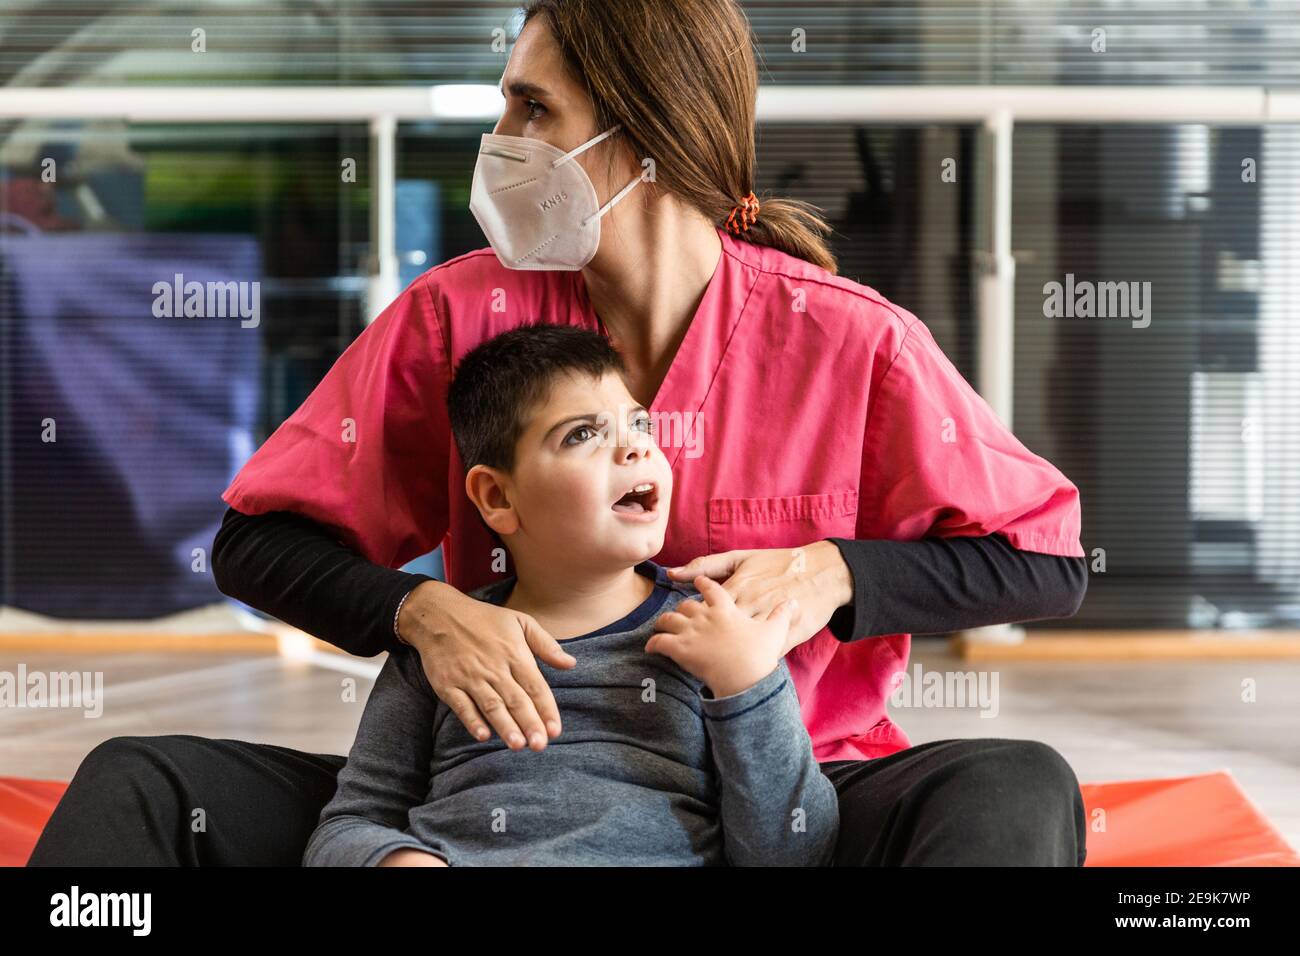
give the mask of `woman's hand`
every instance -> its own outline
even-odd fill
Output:
[[[679,568],[667,569],[671,578],[689,583],[700,573],[721,582],[740,610],[752,617],[765,618],[780,602],[794,598],[798,602],[782,655],[808,640],[827,625],[835,609],[853,601],[852,576],[838,548],[831,541],[819,541],[800,548],[736,550],[698,557]]]
[[[442,581],[429,581],[416,586],[401,608],[397,625],[402,638],[417,649],[425,673],[435,693],[454,712],[471,735],[481,741],[490,738],[489,723],[511,750],[543,750],[548,740],[562,733],[559,712],[550,689],[536,663],[538,656],[553,667],[568,669],[577,662],[529,615],[474,599]]]

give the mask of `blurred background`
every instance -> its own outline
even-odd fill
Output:
[[[1026,444],[1080,486],[1091,584],[1077,616],[990,641],[916,640],[916,660],[1004,660],[1000,722],[949,711],[894,715],[915,741],[941,736],[1037,736],[1058,745],[1081,772],[1105,778],[1232,768],[1293,841],[1300,835],[1296,696],[1300,591],[1300,8],[1295,2],[1011,0],[879,2],[743,2],[759,43],[761,86],[757,189],[807,200],[825,209],[841,271],[915,313]],[[250,453],[293,411],[370,319],[423,270],[487,243],[467,208],[478,139],[494,125],[516,9],[507,3],[416,0],[176,3],[0,0],[0,637],[0,659],[36,662],[61,647],[111,653],[113,636],[258,633],[260,620],[216,591],[206,556],[225,508],[218,496]],[[345,666],[335,660],[286,685],[284,643],[265,669],[174,647],[99,664],[138,706],[79,730],[33,714],[0,747],[0,772],[67,778],[96,735],[201,731],[344,754],[360,711],[319,720],[307,702]],[[260,282],[258,322],[153,316],[142,290],[175,273],[201,281]],[[1077,280],[1151,283],[1151,323],[1044,316],[1045,284]],[[1269,689],[1246,720],[1240,708],[1243,679]],[[329,653],[305,641],[291,657],[310,669]],[[1070,651],[1015,654],[1038,636]],[[179,707],[199,687],[208,703],[197,713]],[[437,552],[411,566],[439,574]]]
[[[118,86],[118,118],[2,117],[0,204],[4,230],[2,482],[0,573],[3,605],[61,617],[146,618],[220,600],[210,575],[191,571],[193,548],[209,547],[223,509],[218,495],[245,457],[295,408],[376,310],[367,301],[378,251],[372,234],[371,125],[368,121],[133,121],[130,89],[190,86],[196,114],[209,87],[408,88],[498,82],[509,52],[493,51],[493,30],[510,30],[512,5],[436,2],[20,3],[0,2],[0,76],[11,104],[27,89],[59,90],[58,114],[76,113],[77,96]],[[1059,465],[1083,492],[1085,543],[1105,547],[1107,563],[1069,627],[1293,626],[1300,622],[1300,305],[1300,116],[1295,123],[1016,122],[1012,136],[1011,252],[1015,258],[1012,423],[1022,442]],[[967,2],[744,4],[760,45],[763,84],[802,87],[806,122],[768,121],[760,128],[759,187],[818,203],[832,222],[841,271],[921,316],[962,373],[979,383],[978,283],[989,257],[989,137],[980,122],[816,121],[818,86],[853,86],[867,117],[875,95],[920,86],[1148,86],[1300,89],[1300,7],[1293,3]],[[495,120],[399,121],[394,132],[395,293],[428,267],[487,244],[467,208],[478,138]],[[175,270],[197,279],[260,279],[260,324],[155,321],[131,291]],[[1043,285],[1075,277],[1150,281],[1158,318],[1139,335],[1125,322],[1043,319]],[[24,441],[52,416],[65,437],[58,443]],[[494,93],[480,88],[462,104],[492,111]],[[948,157],[962,173],[949,183],[935,173]],[[339,158],[355,159],[355,181],[344,181]],[[206,52],[192,51],[194,29],[206,31]],[[809,32],[805,51],[792,50],[795,29]],[[1243,158],[1264,172],[1243,183]],[[1105,30],[1106,52],[1094,52],[1096,28]]]

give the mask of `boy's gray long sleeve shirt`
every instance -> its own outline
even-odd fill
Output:
[[[404,846],[436,854],[452,865],[829,865],[838,832],[837,794],[815,760],[785,661],[745,691],[720,699],[668,657],[644,652],[657,616],[700,594],[648,560],[636,569],[656,580],[656,590],[639,608],[606,628],[561,642],[578,663],[565,671],[538,661],[559,708],[564,731],[540,752],[510,750],[498,736],[478,742],[431,689],[415,649],[390,652],[365,707],[354,745],[304,854],[304,866],[372,866]],[[513,578],[476,589],[471,596],[497,604],[507,599]]]

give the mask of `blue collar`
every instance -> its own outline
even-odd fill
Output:
[[[688,582],[677,582],[669,577],[666,568],[648,559],[635,565],[634,570],[643,575],[652,578],[657,586],[691,593],[694,587]],[[485,586],[483,600],[489,603],[500,605],[507,599],[516,580],[516,576],[512,575],[501,580]]]
[[[635,565],[636,572],[652,579],[656,586],[649,596],[635,609],[623,617],[595,631],[561,640],[565,643],[605,634],[633,630],[642,624],[658,611],[670,591],[675,590],[685,593],[693,593],[693,586],[672,580],[668,575],[666,568],[648,559]],[[481,600],[500,606],[508,599],[517,578],[513,575],[486,587]]]

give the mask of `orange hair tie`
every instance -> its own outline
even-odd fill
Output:
[[[752,191],[738,204],[733,208],[725,224],[729,232],[737,235],[743,232],[747,232],[751,224],[757,220],[760,209],[760,202]]]

